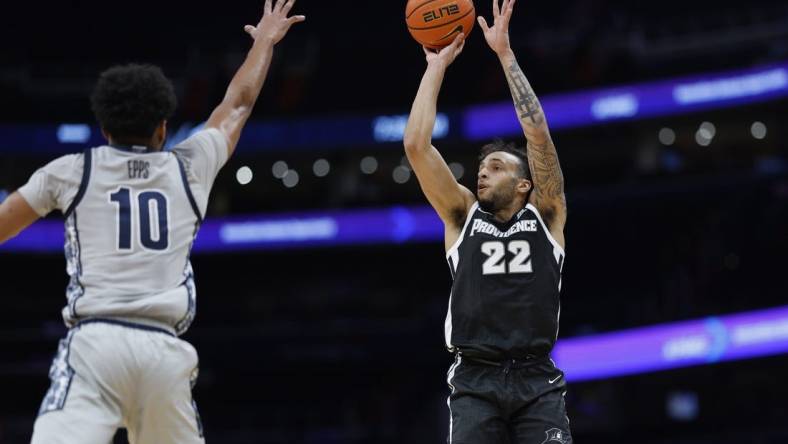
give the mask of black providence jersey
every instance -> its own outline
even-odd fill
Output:
[[[537,209],[529,203],[507,223],[500,223],[494,220],[493,215],[484,211],[475,203],[471,208],[457,242],[448,250],[447,257],[453,278],[453,282],[445,328],[446,343],[450,351],[459,351],[465,355],[491,359],[523,358],[528,355],[547,356],[552,349],[557,338],[560,309],[559,298],[564,251],[550,234]]]

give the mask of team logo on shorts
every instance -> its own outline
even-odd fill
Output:
[[[569,436],[561,430],[557,428],[553,428],[546,431],[546,439],[541,444],[545,444],[553,442],[557,442],[562,444],[566,444],[569,440]]]

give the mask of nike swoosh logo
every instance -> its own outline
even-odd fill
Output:
[[[555,378],[551,380],[552,379],[548,379],[548,382],[551,384],[555,383],[556,381],[560,379],[563,375],[560,375]]]
[[[459,25],[456,27],[451,31],[445,35],[436,40],[436,41],[440,41],[445,39],[455,34],[458,34],[462,32],[464,28],[463,25]]]

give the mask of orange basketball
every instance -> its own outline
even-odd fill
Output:
[[[406,7],[406,20],[409,32],[422,45],[432,49],[439,49],[450,44],[461,31],[467,36],[472,29],[476,19],[474,6],[472,0],[409,0]]]

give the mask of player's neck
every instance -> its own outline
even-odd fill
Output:
[[[110,136],[108,139],[109,144],[115,146],[142,146],[146,147],[151,151],[158,151],[162,149],[156,145],[153,139],[149,138],[148,139],[142,138],[130,138],[116,139]]]
[[[492,217],[498,222],[505,223],[510,221],[514,215],[523,208],[525,204],[522,200],[518,199],[514,199],[509,205],[494,212]]]

